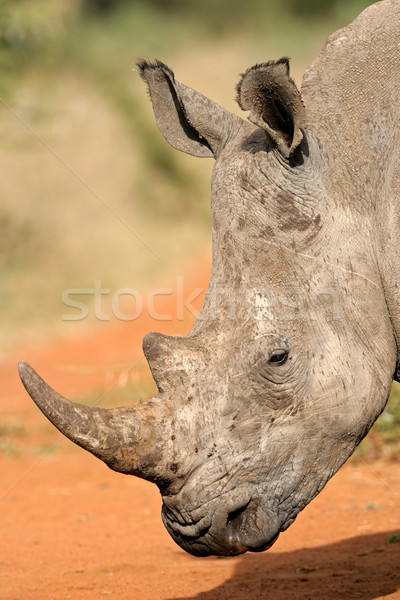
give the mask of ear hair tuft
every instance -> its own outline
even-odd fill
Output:
[[[248,69],[240,75],[239,81],[236,86],[236,100],[242,110],[248,110],[245,108],[243,108],[241,101],[241,89],[244,79],[250,74],[255,71],[266,70],[272,70],[276,67],[280,65],[286,65],[286,73],[289,80],[295,86],[294,80],[290,77],[290,59],[287,57],[282,57],[276,61],[272,60],[264,63],[258,63]]]
[[[306,125],[306,114],[301,95],[290,75],[289,60],[286,56],[276,61],[270,61],[266,63],[257,64],[249,69],[242,75],[236,88],[238,104],[242,110],[250,111],[249,120],[256,125],[264,129],[269,137],[284,157],[289,158],[300,144],[303,139],[303,129]]]
[[[160,61],[156,59],[155,61],[148,61],[144,59],[139,59],[136,64],[139,70],[141,77],[145,80],[145,72],[150,69],[159,69],[165,72],[173,81],[175,78],[174,73],[167,65]]]

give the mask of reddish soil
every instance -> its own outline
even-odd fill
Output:
[[[105,597],[134,600],[242,600],[262,598],[267,600],[400,599],[400,464],[349,462],[334,478],[269,552],[226,559],[191,557],[178,548],[165,531],[160,519],[161,499],[155,486],[135,478],[116,474],[99,461],[63,438],[48,424],[27,396],[16,376],[15,360],[0,367],[2,391],[0,425],[6,423],[12,431],[12,418],[20,424],[9,434],[20,439],[21,456],[9,457],[5,447],[0,455],[1,477],[0,596],[2,600],[93,600]],[[110,386],[112,382],[105,366],[115,364],[133,364],[140,356],[140,340],[146,332],[161,327],[145,318],[138,323],[108,328],[78,341],[64,341],[25,351],[23,355],[62,393],[79,394]],[[207,266],[195,275],[193,288],[207,285],[209,271]],[[175,322],[161,324],[164,332],[176,333],[181,326]],[[73,367],[81,364],[92,368],[81,371]],[[21,422],[27,431],[19,431]]]

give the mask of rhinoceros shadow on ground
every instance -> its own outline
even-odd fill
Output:
[[[359,536],[325,546],[308,548],[286,553],[276,553],[272,551],[257,555],[246,554],[238,560],[236,570],[231,578],[218,587],[195,596],[185,597],[178,600],[249,600],[281,600],[289,598],[293,600],[337,600],[341,598],[348,600],[373,600],[393,594],[400,590],[400,543],[396,543],[400,531],[393,531],[376,534]]]

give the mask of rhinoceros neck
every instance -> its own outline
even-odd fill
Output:
[[[332,35],[319,56],[305,73],[302,86],[302,93],[308,116],[308,127],[321,141],[325,161],[329,166],[324,178],[328,191],[349,204],[357,204],[360,211],[370,210],[385,192],[385,171],[392,158],[397,136],[399,118],[398,101],[400,89],[400,54],[399,50],[400,34],[400,2],[388,0],[369,7],[350,25]]]
[[[350,25],[331,36],[322,52],[306,73],[303,80],[302,92],[307,111],[309,129],[320,139],[325,166],[324,185],[336,205],[342,205],[348,214],[347,225],[352,221],[355,234],[354,248],[362,247],[365,256],[374,254],[377,273],[381,280],[389,313],[399,345],[400,335],[400,320],[397,316],[400,308],[400,294],[398,290],[400,279],[400,264],[398,246],[398,233],[400,225],[400,187],[398,175],[400,152],[398,137],[400,114],[398,103],[400,92],[400,3],[396,0],[387,0],[369,7]]]

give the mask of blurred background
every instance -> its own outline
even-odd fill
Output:
[[[171,0],[0,0],[0,60],[1,64],[0,149],[3,176],[0,182],[0,295],[1,327],[0,358],[6,358],[11,347],[58,334],[68,335],[93,325],[101,327],[90,309],[88,318],[78,322],[61,320],[68,311],[62,301],[62,292],[69,288],[91,288],[96,280],[111,290],[130,287],[143,291],[185,271],[187,264],[210,252],[209,179],[213,161],[192,158],[173,151],[158,133],[145,87],[134,66],[137,58],[159,59],[171,66],[179,80],[213,98],[228,109],[241,114],[233,98],[238,75],[254,63],[289,55],[298,86],[305,67],[316,57],[329,34],[352,20],[369,1],[285,0],[215,1]]]
[[[173,69],[177,79],[209,96],[229,110],[241,114],[233,98],[239,74],[257,62],[290,56],[292,75],[299,87],[304,69],[315,59],[330,34],[352,21],[370,2],[366,0],[219,0],[129,0],[0,0],[0,158],[3,172],[0,183],[0,364],[24,350],[58,339],[62,342],[116,325],[116,319],[107,308],[108,296],[102,309],[111,318],[99,319],[94,316],[94,296],[83,295],[89,304],[87,318],[77,321],[64,318],[77,312],[62,301],[64,290],[93,288],[95,280],[111,292],[130,287],[143,293],[189,276],[196,286],[196,272],[202,273],[198,285],[207,285],[211,240],[209,192],[212,161],[192,158],[170,148],[157,130],[147,92],[134,65],[138,58],[160,59]],[[385,417],[391,433],[400,420],[397,404]],[[141,346],[141,339],[132,339],[131,344]]]

